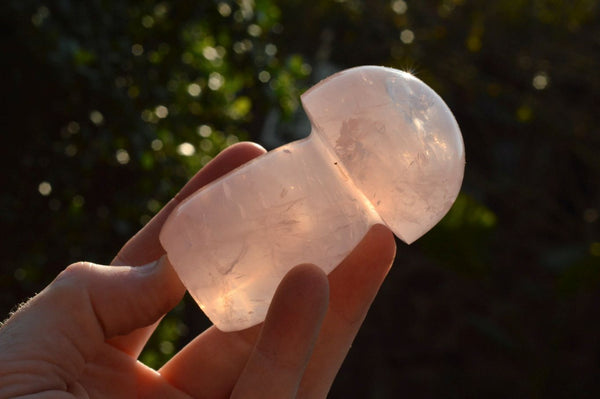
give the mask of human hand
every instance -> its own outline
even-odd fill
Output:
[[[0,398],[133,398],[322,398],[326,396],[375,295],[391,264],[395,253],[394,239],[389,230],[380,225],[373,227],[353,252],[327,277],[314,265],[301,265],[289,272],[279,286],[263,324],[242,331],[225,333],[213,326],[197,337],[157,371],[144,366],[137,358],[161,317],[179,302],[185,290],[168,261],[158,239],[161,226],[178,203],[202,186],[264,152],[262,148],[242,142],[224,151],[190,180],[177,196],[123,247],[110,267],[82,262],[69,266],[47,287],[18,310],[0,330]]]

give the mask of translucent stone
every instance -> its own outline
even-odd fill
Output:
[[[302,95],[301,100],[313,127],[310,137],[283,146],[255,159],[196,192],[174,210],[161,231],[160,240],[172,264],[190,293],[213,323],[223,331],[240,330],[262,322],[276,288],[287,271],[300,263],[313,263],[329,273],[346,257],[374,224],[385,224],[405,243],[411,243],[429,230],[447,213],[457,196],[462,182],[465,160],[464,147],[459,128],[451,112],[440,97],[420,80],[408,73],[384,67],[364,66],[342,71],[321,82]]]

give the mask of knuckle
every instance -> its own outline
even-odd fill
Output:
[[[58,275],[57,280],[70,279],[77,279],[75,280],[83,279],[87,277],[91,271],[92,265],[88,262],[81,261],[72,264],[68,266]]]
[[[92,271],[93,265],[88,262],[77,262],[68,266],[61,272],[59,274],[50,286],[54,295],[62,296],[66,296],[66,297],[74,295],[79,296],[86,288],[94,271]]]

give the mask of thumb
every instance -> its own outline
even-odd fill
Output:
[[[136,329],[150,325],[158,320],[181,300],[185,292],[185,288],[169,262],[167,256],[163,256],[158,260],[144,266],[105,266],[84,262],[74,264],[65,269],[47,289],[51,290],[63,291],[63,299],[69,302],[68,293],[74,290],[72,297],[75,301],[88,300],[90,307],[84,306],[80,308],[93,310],[94,315],[104,334],[105,339],[128,333]],[[76,306],[76,302],[71,305]]]

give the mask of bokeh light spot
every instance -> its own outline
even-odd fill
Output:
[[[194,146],[190,143],[188,142],[184,142],[180,144],[179,144],[177,148],[177,153],[183,156],[190,156],[194,155],[196,151]]]
[[[239,142],[239,138],[236,136],[232,134],[231,134],[227,136],[225,143],[226,146],[230,146],[238,142]]]
[[[262,29],[259,25],[255,24],[250,24],[247,29],[248,34],[253,37],[257,37],[261,35],[262,31]]]
[[[549,83],[549,79],[548,75],[544,72],[538,72],[533,78],[532,83],[533,87],[538,90],[543,90],[547,87]]]
[[[208,46],[202,50],[203,57],[204,56],[207,60],[212,61],[216,60],[219,56],[218,52],[217,51],[214,47]]]
[[[276,45],[270,43],[265,46],[265,54],[269,56],[274,56],[276,55],[278,50]]]
[[[224,17],[228,17],[231,14],[232,10],[229,4],[228,4],[224,2],[220,2],[217,6],[217,9],[220,15]]]
[[[153,139],[151,143],[151,148],[155,151],[160,151],[163,147],[164,146],[162,141],[159,139]]]
[[[216,72],[212,72],[209,76],[208,85],[209,88],[214,91],[219,90],[223,85],[225,81],[225,79],[220,73]]]
[[[146,28],[152,28],[154,24],[154,19],[152,16],[148,15],[144,15],[141,20],[141,24]]]
[[[168,11],[168,4],[165,2],[161,2],[154,7],[154,14],[155,16],[160,18],[166,16],[166,15]]]
[[[391,2],[391,7],[394,12],[399,15],[406,13],[408,6],[407,8],[407,3],[403,0],[395,0]]]
[[[76,155],[78,151],[77,146],[73,144],[67,144],[64,150],[65,155],[69,157],[72,157]]]
[[[67,132],[71,134],[72,135],[77,133],[80,131],[80,127],[79,123],[75,122],[76,121],[72,121],[67,124]]]
[[[104,122],[104,118],[103,114],[99,111],[97,110],[93,110],[92,112],[91,110],[89,117],[92,123],[93,123],[96,125],[100,125]]]
[[[267,83],[271,79],[271,75],[268,71],[262,70],[258,75],[258,79],[263,83]]]
[[[187,90],[188,94],[194,97],[196,97],[200,95],[202,90],[201,89],[200,85],[196,83],[192,83],[188,85]]]
[[[212,160],[212,157],[208,155],[203,155],[200,159],[200,163],[203,165],[205,165]]]
[[[233,45],[233,49],[236,54],[242,54],[249,51],[253,48],[253,45],[251,41],[247,39],[244,39],[244,40],[236,42]]]
[[[130,156],[128,152],[124,149],[118,149],[115,154],[115,157],[118,163],[122,165],[128,164],[130,160]]]
[[[206,153],[206,152],[210,152],[214,147],[214,145],[212,141],[208,139],[203,139],[202,141],[201,139],[200,146],[199,144],[201,150]]]
[[[40,6],[34,14],[32,15],[31,20],[32,24],[37,27],[41,26],[44,22],[49,16],[50,12],[48,8],[44,6]]]
[[[160,352],[166,355],[172,354],[175,348],[174,347],[173,343],[172,343],[169,341],[161,341],[159,345]]]
[[[137,44],[132,45],[131,50],[132,54],[135,56],[139,56],[143,55],[144,51],[143,45],[135,43]]]
[[[212,128],[209,126],[205,124],[198,126],[198,134],[202,137],[206,138],[210,136],[212,133]]]
[[[169,111],[167,107],[163,105],[160,105],[156,107],[154,112],[158,118],[163,119],[167,117],[169,113]]]
[[[51,194],[52,190],[52,187],[50,183],[46,181],[42,181],[38,186],[38,189],[39,193],[43,196],[47,196]]]
[[[414,33],[412,30],[408,29],[404,29],[400,34],[400,40],[405,44],[410,44],[414,41],[415,37]]]

